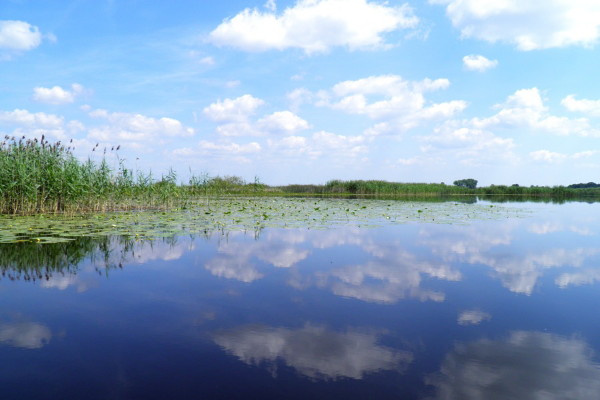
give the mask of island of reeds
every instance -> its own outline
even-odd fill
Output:
[[[284,186],[270,186],[256,181],[249,183],[236,176],[215,177],[193,175],[185,182],[179,182],[173,170],[157,179],[152,173],[129,169],[118,155],[119,146],[103,150],[105,156],[98,162],[91,160],[82,161],[74,157],[72,143],[50,142],[42,136],[39,140],[5,136],[0,145],[0,214],[77,213],[122,210],[163,208],[182,205],[191,200],[217,195],[285,196],[296,195],[323,196],[358,196],[440,198],[448,196],[494,196],[498,199],[508,196],[512,199],[552,199],[558,201],[568,199],[600,199],[600,185],[592,182],[567,186],[545,186],[493,185],[486,187],[476,187],[477,180],[469,179],[457,180],[454,184],[434,183],[401,183],[376,180],[333,180],[321,185],[308,185],[292,184]],[[115,152],[118,168],[111,168],[106,159],[106,152]]]

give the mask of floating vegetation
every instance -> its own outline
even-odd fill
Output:
[[[0,215],[0,243],[34,242],[42,244],[68,241],[80,237],[98,237],[115,235],[128,236],[138,240],[192,234],[206,234],[210,232],[248,231],[259,231],[265,227],[322,229],[343,225],[352,225],[364,227],[380,226],[384,224],[414,222],[452,224],[465,224],[475,220],[503,219],[526,216],[527,212],[522,209],[482,204],[407,202],[387,200],[341,199],[230,197],[190,203],[185,207],[171,210],[128,211],[70,216],[57,214],[26,216]]]

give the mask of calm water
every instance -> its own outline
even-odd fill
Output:
[[[260,232],[162,240],[140,244],[113,237],[109,240],[83,239],[64,245],[1,244],[0,317],[0,399],[167,399],[234,398],[287,399],[594,399],[600,395],[600,317],[600,204],[571,203],[563,205],[526,204],[512,205],[532,210],[526,218],[474,222],[467,225],[407,224],[368,229],[349,226],[327,230],[267,229]],[[33,274],[31,268],[50,265],[52,271]]]

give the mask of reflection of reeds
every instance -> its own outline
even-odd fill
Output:
[[[66,276],[76,274],[80,265],[85,259],[89,258],[98,271],[121,267],[120,259],[111,256],[113,246],[110,237],[82,237],[65,242],[43,244],[32,242],[6,243],[0,244],[0,272],[2,277],[12,280],[22,280],[27,281],[48,280],[55,275]],[[123,251],[119,254],[120,258],[127,254],[127,249],[132,247],[126,243],[131,239],[120,240]]]
[[[23,241],[16,243],[0,243],[0,276],[9,280],[36,281],[47,281],[54,277],[75,276],[79,271],[82,263],[89,259],[89,263],[99,275],[108,275],[109,271],[123,268],[123,265],[136,259],[138,252],[147,247],[153,248],[153,240],[140,241],[130,236],[113,236],[83,237],[79,237],[73,240],[54,243],[38,243],[34,241]],[[178,237],[165,237],[160,239],[156,238],[170,247],[177,246]],[[208,238],[212,236],[212,232],[207,231],[203,237]],[[190,235],[192,240],[197,236]]]

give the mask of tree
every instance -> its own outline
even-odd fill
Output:
[[[468,179],[463,179],[454,181],[453,184],[460,187],[463,187],[471,189],[475,189],[477,185],[478,181],[474,179],[470,178]]]

